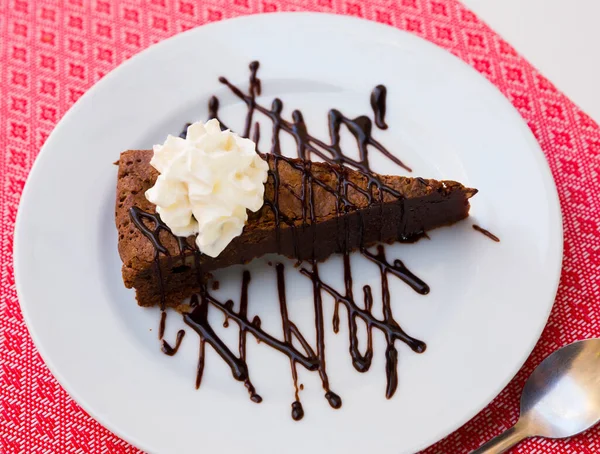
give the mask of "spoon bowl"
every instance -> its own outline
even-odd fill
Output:
[[[535,436],[539,436],[556,439],[573,436],[590,428],[600,421],[600,339],[590,339],[576,342],[561,348],[545,358],[528,379],[524,387],[521,399],[521,416],[516,425],[499,436],[491,440],[476,450],[471,454],[491,454],[502,453],[524,439]]]
[[[582,432],[596,424],[600,419],[600,339],[591,339],[570,344],[558,350],[549,356],[537,367],[528,380],[523,390],[521,401],[521,414],[537,435],[550,438],[562,438],[572,436]]]

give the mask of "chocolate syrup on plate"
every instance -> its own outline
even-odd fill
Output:
[[[353,279],[349,252],[343,255],[345,291],[341,293],[325,282],[320,275],[317,261],[313,259],[298,265],[299,272],[312,281],[316,334],[314,348],[288,315],[284,265],[279,263],[275,266],[283,339],[279,339],[261,328],[260,317],[248,317],[248,291],[251,280],[250,271],[244,270],[242,277],[239,311],[235,311],[233,301],[222,302],[212,295],[202,275],[198,250],[183,238],[178,238],[181,257],[186,250],[194,250],[200,292],[190,300],[191,311],[183,316],[185,322],[200,336],[196,385],[200,387],[205,367],[205,353],[207,343],[230,368],[234,378],[244,383],[251,400],[257,403],[263,401],[251,381],[246,352],[247,335],[289,357],[294,399],[291,405],[291,417],[297,421],[303,419],[304,411],[300,397],[302,385],[298,385],[298,366],[318,373],[322,383],[324,397],[333,409],[342,407],[342,398],[330,388],[326,363],[325,326],[322,293],[330,294],[334,300],[333,331],[339,332],[339,306],[343,305],[348,313],[349,350],[353,366],[359,372],[369,371],[373,356],[373,330],[381,331],[386,341],[386,398],[392,398],[398,385],[396,340],[402,342],[418,354],[426,351],[425,343],[408,335],[393,317],[388,276],[396,276],[421,295],[429,293],[429,286],[407,268],[401,260],[388,261],[383,245],[377,246],[375,252],[362,247],[360,253],[380,269],[383,318],[373,316],[374,297],[370,285],[364,285],[359,299],[353,295]],[[255,99],[261,94],[261,81],[257,76],[259,62],[251,62],[248,93],[222,77],[218,80],[246,104],[247,108],[242,136],[252,138],[258,147],[260,128],[254,117],[260,114],[270,119],[272,127],[271,153],[275,160],[274,169],[268,172],[274,183],[274,199],[266,204],[274,213],[278,242],[281,222],[295,229],[308,227],[316,222],[313,188],[317,184],[336,196],[336,210],[341,219],[347,219],[342,215],[353,206],[348,197],[348,188],[360,192],[370,203],[383,202],[384,192],[401,199],[402,195],[387,185],[370,169],[369,152],[371,147],[408,172],[412,170],[372,137],[372,120],[366,116],[348,118],[334,108],[328,114],[330,142],[325,142],[309,134],[301,112],[294,109],[289,120],[282,118],[283,102],[276,97],[268,109]],[[302,225],[298,227],[279,210],[278,198],[280,182],[278,162],[283,159],[302,173]],[[159,262],[160,254],[169,256],[168,250],[162,245],[159,235],[162,231],[171,232],[158,215],[131,208],[131,220],[151,242],[155,250],[155,268],[161,294],[161,319],[158,338],[163,338],[166,319],[164,290]],[[226,327],[232,322],[239,327],[238,352],[232,352],[216,333],[207,318],[211,307],[223,313]],[[312,176],[310,159],[314,155],[326,162],[337,165],[334,169],[339,186],[334,189]],[[386,86],[377,85],[370,96],[376,127],[386,129]],[[296,143],[297,156],[302,162],[291,161],[281,154],[280,137],[281,132],[292,135]],[[340,145],[342,126],[353,135],[358,147],[359,159],[345,155]],[[367,179],[367,190],[346,179],[346,168],[358,169]],[[367,345],[362,354],[358,338],[358,319],[367,325]],[[169,355],[176,354],[185,333],[179,330],[174,348],[162,340],[162,351]],[[209,101],[209,118],[219,118],[219,99],[213,96]],[[347,245],[349,229],[345,227],[339,241]],[[294,240],[294,251],[300,246]]]
[[[473,229],[481,233],[492,240],[496,242],[500,242],[500,239],[495,235],[489,231],[477,225],[472,225]]]
[[[372,109],[373,109],[375,122],[378,128],[383,129],[387,129],[388,127],[385,121],[386,107],[387,88],[383,85],[378,85],[373,89],[370,100]]]

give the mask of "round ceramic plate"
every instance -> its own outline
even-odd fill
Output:
[[[247,17],[201,27],[152,46],[104,78],[78,101],[49,137],[32,170],[22,198],[15,239],[15,271],[22,310],[36,346],[58,380],[83,408],[108,428],[140,448],[156,453],[238,452],[295,453],[412,452],[432,444],[465,423],[497,395],[523,364],[545,325],[556,292],[562,256],[561,216],[555,187],[542,152],[523,120],[499,91],[468,65],[428,42],[392,28],[347,17],[307,14],[279,14]],[[324,295],[328,373],[332,387],[344,400],[340,410],[327,406],[318,376],[299,367],[305,418],[297,423],[289,416],[293,392],[288,359],[260,343],[248,342],[248,361],[253,380],[264,401],[256,405],[215,352],[208,348],[202,388],[194,389],[198,341],[189,328],[179,353],[172,358],[162,354],[157,338],[158,312],[137,307],[133,292],[123,287],[114,218],[116,171],[114,164],[122,150],[151,147],[171,133],[178,134],[186,122],[207,118],[207,101],[213,93],[221,97],[221,118],[233,129],[242,127],[245,106],[217,81],[222,74],[246,90],[249,61],[259,60],[263,91],[259,101],[268,106],[276,95],[284,100],[284,118],[296,107],[302,110],[311,133],[328,141],[327,111],[335,106],[349,116],[372,115],[369,102],[370,89],[381,82],[388,87],[387,130],[375,130],[373,136],[413,168],[413,176],[457,180],[481,191],[472,200],[472,216],[459,224],[432,232],[429,240],[387,247],[388,258],[399,258],[432,287],[429,295],[421,296],[396,279],[390,279],[393,315],[409,334],[427,342],[427,352],[418,355],[399,342],[399,386],[392,400],[385,399],[385,341],[375,334],[375,356],[370,372],[360,374],[351,367],[344,310],[339,335],[330,329],[334,301]],[[250,314],[259,314],[267,331],[282,338],[274,269],[263,258],[251,263]],[[309,280],[285,261],[290,317],[314,340],[314,314]],[[378,267],[354,255],[355,295],[368,283],[374,290],[375,314],[380,316],[381,282]],[[219,272],[219,297],[239,299],[241,266]],[[335,256],[320,267],[322,279],[342,291],[341,260]],[[407,174],[375,151],[370,154],[374,171]],[[165,338],[172,340],[183,323],[175,313],[170,316]],[[502,238],[499,244],[472,229],[475,222]],[[221,329],[227,343],[235,349],[236,325]],[[260,144],[267,149],[269,127],[265,122]],[[291,137],[283,141],[284,152],[295,152]],[[214,309],[210,317],[219,326],[223,317]],[[349,151],[355,145],[345,136],[341,144]]]

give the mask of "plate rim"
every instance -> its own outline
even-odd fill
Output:
[[[324,17],[328,20],[343,22],[368,23],[374,28],[390,29],[438,49],[451,56],[500,95],[515,117],[524,127],[526,137],[537,151],[532,153],[536,160],[544,188],[547,192],[547,199],[551,204],[550,212],[556,219],[556,253],[559,257],[553,274],[552,301],[547,304],[545,316],[540,320],[531,344],[526,350],[526,354],[518,361],[518,365],[502,383],[472,414],[449,425],[450,429],[441,434],[432,434],[417,450],[422,450],[436,443],[454,432],[469,421],[493,401],[512,380],[528,359],[539,340],[551,314],[559,287],[564,255],[564,231],[562,209],[558,192],[550,167],[542,148],[523,118],[497,86],[463,60],[442,47],[424,38],[393,26],[366,19],[340,14],[300,11],[302,12],[278,12],[243,15],[197,26],[169,37],[149,46],[117,66],[89,88],[67,111],[55,126],[35,158],[27,177],[19,202],[14,231],[13,264],[17,298],[27,330],[40,356],[54,377],[71,398],[93,419],[120,438],[138,448],[146,451],[150,448],[141,440],[122,431],[100,413],[96,411],[70,386],[69,382],[53,364],[34,328],[31,317],[23,298],[24,292],[19,263],[22,237],[23,212],[37,172],[40,167],[40,161],[45,159],[52,144],[55,133],[68,119],[76,115],[81,105],[87,101],[98,89],[118,76],[122,69],[167,43],[182,39],[197,32],[199,29],[216,28],[240,21],[262,21],[287,16]]]

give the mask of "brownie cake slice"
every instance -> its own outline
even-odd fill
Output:
[[[242,264],[269,253],[278,253],[297,260],[323,260],[332,254],[369,246],[379,242],[412,241],[428,230],[454,223],[467,217],[469,212],[469,199],[478,191],[453,181],[442,181],[396,176],[370,176],[361,172],[326,163],[305,161],[271,155],[264,156],[269,165],[269,177],[265,187],[264,205],[257,213],[250,213],[242,235],[233,239],[223,252],[215,258],[194,253],[194,238],[179,239],[164,228],[156,229],[157,223],[142,213],[156,215],[155,206],[146,199],[145,192],[155,184],[158,173],[150,164],[153,150],[130,150],[122,153],[118,162],[116,213],[119,252],[123,262],[122,273],[126,288],[135,288],[139,306],[160,305],[162,290],[166,306],[180,308],[181,301],[198,291],[198,269],[203,273],[236,264]],[[163,248],[158,254],[151,237],[141,231],[134,219],[148,232],[153,232]]]

